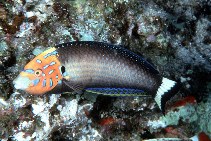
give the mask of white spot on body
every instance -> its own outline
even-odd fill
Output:
[[[49,67],[49,65],[46,65],[42,68],[45,69]]]
[[[38,59],[35,61],[40,64],[42,63],[42,61]]]
[[[57,63],[53,61],[53,62],[50,63],[50,66],[55,65]]]
[[[49,73],[49,75],[53,73],[54,71],[55,70],[50,70]]]

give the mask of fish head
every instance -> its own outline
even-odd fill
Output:
[[[61,64],[59,60],[58,59],[58,53],[56,50],[56,48],[50,48],[37,56],[27,64],[24,68],[24,69],[13,82],[15,88],[18,89],[23,90],[30,94],[39,95],[44,94],[50,91],[58,85],[58,83],[61,83],[62,76],[61,69]]]

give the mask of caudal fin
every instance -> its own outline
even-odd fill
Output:
[[[165,114],[165,105],[168,100],[169,100],[179,91],[180,85],[176,82],[163,77],[162,82],[159,88],[158,89],[154,99],[155,99],[156,103],[157,103],[163,114]]]

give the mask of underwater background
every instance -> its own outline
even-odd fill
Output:
[[[104,0],[0,0],[0,140],[5,141],[61,141],[105,141],[109,140],[114,141],[133,141],[150,140],[155,139],[155,141],[171,138],[171,140],[193,140],[208,141],[211,137],[211,34],[211,1],[205,0]],[[128,49],[144,56],[148,61],[153,63],[163,76],[182,83],[182,90],[166,104],[166,115],[164,116],[155,103],[153,99],[140,97],[109,97],[92,95],[87,93],[77,94],[53,94],[38,96],[34,96],[15,89],[12,83],[13,81],[26,64],[38,54],[50,47],[70,41],[97,41],[106,42],[118,45],[123,45]]]

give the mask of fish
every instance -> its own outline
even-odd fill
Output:
[[[79,93],[85,91],[96,94],[108,96],[146,96],[153,97],[159,107],[164,114],[165,110],[165,103],[173,96],[177,93],[176,89],[178,89],[178,82],[163,77],[155,67],[140,55],[133,52],[120,45],[114,45],[109,43],[92,41],[75,41],[61,44],[51,47],[38,55],[28,63],[13,82],[15,88],[26,92],[33,95],[52,94],[59,94],[67,92],[74,92]]]

